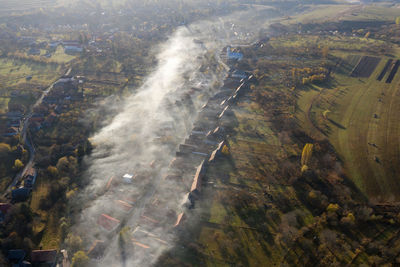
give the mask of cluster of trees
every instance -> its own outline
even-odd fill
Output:
[[[305,68],[292,68],[291,72],[291,76],[294,84],[295,86],[300,84],[305,85],[313,83],[320,83],[326,81],[328,77],[329,72],[328,71],[325,67],[321,67],[311,68],[307,67]]]
[[[7,143],[0,143],[0,179],[8,176],[12,176],[23,167],[24,163],[27,159],[28,155],[27,151],[20,146],[11,142],[11,145]]]

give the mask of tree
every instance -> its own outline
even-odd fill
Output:
[[[82,240],[79,236],[71,234],[68,234],[67,239],[66,237],[65,242],[68,247],[71,251],[73,253],[77,251],[79,252],[79,251],[82,247]]]
[[[16,159],[14,163],[13,169],[17,171],[21,170],[24,166],[24,165],[21,160],[17,159]]]
[[[5,143],[0,143],[0,159],[5,158],[6,158],[11,151],[11,149],[10,145],[9,145]]]
[[[84,251],[77,251],[72,258],[72,263],[71,267],[85,267],[87,266],[89,262],[89,258]]]
[[[58,171],[57,168],[53,166],[49,166],[47,169],[47,171],[50,175],[52,178],[57,178],[59,174],[58,175]]]

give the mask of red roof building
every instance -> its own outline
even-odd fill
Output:
[[[101,214],[98,218],[97,223],[103,228],[108,231],[110,231],[115,230],[118,226],[120,222],[119,220],[112,217],[106,214]]]

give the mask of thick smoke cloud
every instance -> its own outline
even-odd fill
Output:
[[[85,175],[90,181],[83,193],[78,197],[80,204],[84,206],[80,217],[72,228],[72,232],[81,236],[87,245],[98,239],[106,242],[104,256],[99,262],[99,266],[110,264],[130,266],[150,266],[164,250],[173,245],[174,235],[171,229],[179,213],[184,209],[182,204],[188,191],[185,187],[192,177],[184,175],[182,183],[165,180],[170,162],[174,158],[178,146],[190,133],[199,110],[207,100],[219,90],[219,85],[227,74],[227,66],[218,58],[224,46],[234,43],[249,43],[257,39],[258,31],[267,22],[264,8],[256,11],[238,13],[229,18],[220,18],[214,21],[198,23],[188,27],[184,26],[178,29],[159,49],[157,66],[141,87],[114,109],[118,111],[112,121],[98,132],[93,138],[95,148],[91,156],[85,160],[89,167]],[[110,221],[99,223],[101,214],[106,214],[119,220],[118,226],[111,225],[109,230],[103,228]],[[123,180],[124,173],[133,175],[132,183]],[[145,237],[146,243],[138,240],[137,236]],[[186,167],[195,171],[196,165]],[[251,21],[249,14],[256,21]],[[246,21],[246,26],[241,21]]]

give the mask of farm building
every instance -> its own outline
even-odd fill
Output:
[[[205,161],[202,161],[202,162],[198,167],[195,175],[193,181],[190,191],[190,193],[195,195],[201,192],[201,187],[202,179],[206,171],[206,165]]]
[[[57,251],[53,249],[54,250],[33,250],[31,253],[31,261],[33,266],[44,266],[55,267],[57,263]]]
[[[116,229],[120,223],[120,221],[108,215],[103,213],[98,218],[97,223],[103,228],[108,231],[112,231]]]

